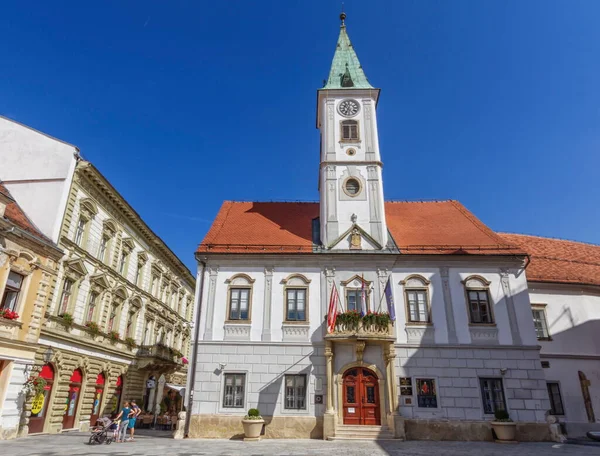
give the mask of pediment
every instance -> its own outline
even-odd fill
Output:
[[[335,248],[347,250],[382,250],[383,248],[372,236],[359,225],[357,223],[353,223],[351,227],[347,230],[329,245],[326,247],[329,249],[335,249]]]
[[[66,261],[66,265],[70,271],[71,272],[79,276],[84,276],[88,274],[88,270],[85,266],[83,259],[79,258],[78,258]]]
[[[361,276],[357,274],[345,281],[340,282],[342,286],[352,288],[361,288],[364,282],[365,288],[369,288],[371,286],[372,282],[366,280]]]
[[[91,282],[95,285],[100,287],[104,289],[107,289],[111,287],[111,284],[106,274],[104,273],[97,273],[90,276],[90,282]]]

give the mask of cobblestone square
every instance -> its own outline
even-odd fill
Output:
[[[173,455],[184,456],[207,455],[230,456],[244,455],[261,456],[271,455],[292,456],[300,455],[389,456],[547,456],[600,456],[600,447],[565,444],[539,443],[525,443],[504,445],[482,442],[382,441],[378,442],[362,441],[284,440],[265,440],[258,442],[245,442],[237,440],[172,440],[167,433],[160,435],[139,435],[136,441],[118,444],[88,446],[87,442],[89,437],[88,433],[66,433],[61,435],[37,436],[8,441],[0,441],[0,454],[13,456],[96,455],[118,456],[133,455]]]

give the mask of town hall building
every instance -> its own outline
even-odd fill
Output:
[[[367,78],[349,38],[342,13],[341,28],[328,80],[317,92],[317,126],[320,130],[319,203],[224,202],[211,228],[197,250],[196,334],[189,384],[190,393],[186,431],[189,437],[229,438],[243,434],[241,420],[250,408],[258,408],[266,423],[262,432],[266,438],[343,438],[347,437],[464,440],[491,440],[490,422],[497,410],[505,410],[516,423],[518,440],[549,440],[548,413],[576,424],[596,426],[600,407],[600,346],[576,349],[563,342],[540,354],[540,344],[550,340],[554,317],[561,319],[557,308],[577,295],[575,326],[592,320],[593,305],[599,305],[600,247],[576,243],[582,257],[595,258],[589,265],[563,272],[561,260],[571,265],[570,248],[548,238],[532,255],[529,248],[541,238],[500,234],[492,231],[457,201],[401,202],[385,201],[376,107],[380,93]],[[566,366],[547,377],[546,371],[555,361]],[[535,304],[528,269],[535,269]],[[568,394],[560,394],[562,385],[569,387]]]

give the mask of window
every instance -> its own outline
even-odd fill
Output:
[[[506,410],[505,398],[504,397],[502,379],[498,378],[480,378],[480,385],[483,403],[484,413],[487,414],[494,414],[496,410]]]
[[[125,250],[124,249],[121,253],[120,259],[119,262],[119,269],[118,267],[119,273],[123,274],[125,272],[128,255],[128,252]]]
[[[129,312],[128,320],[127,321],[126,332],[125,337],[132,337],[132,331],[134,328],[135,316],[135,312]]]
[[[428,301],[427,290],[412,290],[408,289],[406,293],[408,309],[408,322],[429,323],[430,321],[428,306]]]
[[[356,311],[361,312],[361,289],[346,289],[346,303],[347,311]],[[367,299],[367,309],[368,307],[368,297]],[[366,295],[366,289],[365,292]]]
[[[108,321],[107,327],[107,331],[109,332],[113,330],[115,321],[117,314],[117,310],[118,306],[114,304],[111,308]]]
[[[286,291],[286,320],[291,321],[306,321],[306,289],[297,289],[288,288]]]
[[[350,179],[347,179],[344,185],[344,189],[346,193],[350,196],[355,196],[359,194],[360,192],[361,187],[360,183],[357,179],[353,178],[348,178]]]
[[[86,316],[86,322],[91,321],[93,321],[95,308],[97,303],[98,294],[94,292],[91,292],[90,294],[87,311]]]
[[[150,321],[146,321],[145,330],[144,328],[143,344],[150,345],[150,339],[149,341],[151,323]]]
[[[359,139],[358,126],[358,122],[354,120],[346,120],[341,122],[341,131],[342,141],[358,141]]]
[[[141,279],[143,276],[143,271],[144,263],[140,261],[138,261],[137,268],[136,267],[135,284],[138,286],[140,286]]]
[[[244,394],[245,374],[224,374],[224,385],[223,408],[244,408]]]
[[[306,409],[306,375],[285,375],[285,409],[302,410]]]
[[[418,407],[423,408],[437,408],[437,393],[436,388],[435,379],[416,379],[417,401]]]
[[[550,340],[548,329],[546,317],[545,308],[541,306],[533,306],[532,309],[533,318],[536,335],[538,340]]]
[[[103,235],[100,241],[99,249],[97,258],[101,261],[104,262],[109,241],[109,237],[105,235]]]
[[[74,241],[77,245],[81,247],[83,240],[84,235],[86,226],[86,220],[83,218],[79,218],[75,233]]]
[[[249,298],[250,290],[246,288],[230,288],[230,295],[229,320],[249,320]]]
[[[490,324],[494,322],[491,315],[487,290],[468,290],[469,308],[471,323],[477,324],[479,323]]]
[[[17,308],[18,300],[21,289],[23,284],[24,276],[12,271],[10,271],[7,282],[5,288],[0,308],[3,309],[7,309],[15,312]]]
[[[151,288],[151,293],[155,296],[157,296],[158,286],[158,280],[159,280],[157,275],[152,275]]]
[[[564,409],[561,396],[559,384],[558,382],[547,382],[547,388],[551,406],[551,415],[564,415]]]
[[[72,292],[73,281],[68,278],[64,280],[62,292],[59,303],[59,310],[58,314],[61,315],[67,312]]]

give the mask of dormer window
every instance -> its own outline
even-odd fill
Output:
[[[345,120],[341,122],[341,141],[358,141],[359,139],[358,121],[352,120]]]

